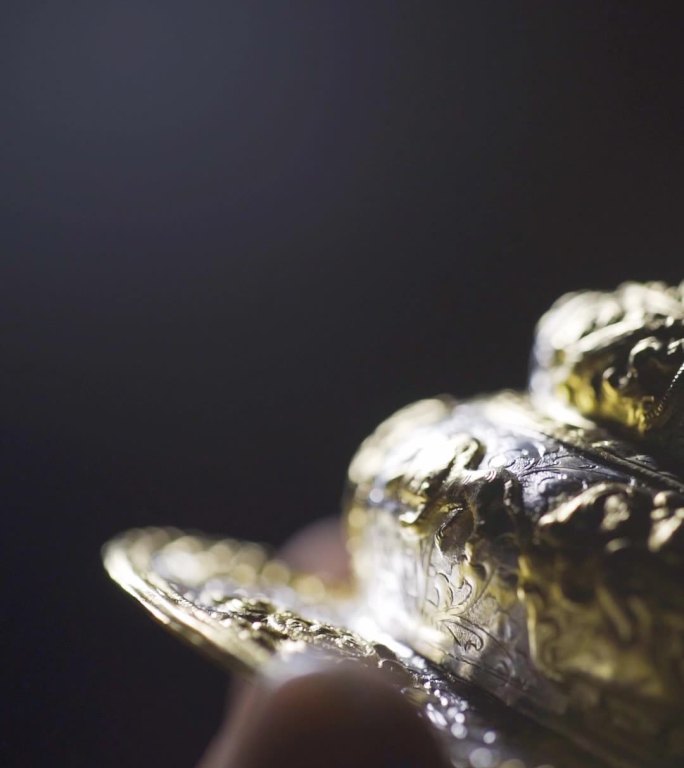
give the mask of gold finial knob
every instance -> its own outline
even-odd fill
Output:
[[[590,291],[565,295],[542,317],[537,329],[531,385],[532,396],[540,409],[567,417],[572,410],[591,420],[615,424],[633,438],[644,439],[677,456],[684,452],[684,282],[674,288],[658,282],[640,283],[630,282],[609,293]]]

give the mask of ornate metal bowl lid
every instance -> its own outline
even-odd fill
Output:
[[[436,729],[456,767],[517,768],[595,766],[675,766],[684,757],[684,286],[625,284],[612,294],[580,293],[562,298],[539,322],[529,393],[505,392],[464,402],[442,397],[417,403],[392,416],[364,442],[351,463],[344,511],[355,583],[329,587],[313,574],[294,573],[259,546],[163,529],[131,530],[107,544],[103,554],[109,574],[170,630],[231,669],[257,673],[277,659],[313,652],[328,659],[401,671],[394,683]]]

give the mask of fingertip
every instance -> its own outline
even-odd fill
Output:
[[[224,768],[272,768],[292,765],[301,768],[347,768],[351,766],[375,768],[435,768],[446,765],[440,748],[425,722],[420,719],[416,710],[382,679],[377,673],[361,669],[334,669],[309,674],[288,680],[265,696],[250,722],[243,724],[233,743],[232,757]]]
[[[350,573],[348,553],[346,547],[342,521],[338,518],[329,517],[316,521],[293,536],[281,550],[280,557],[288,563],[294,570],[315,573],[325,581],[343,581],[349,578]]]

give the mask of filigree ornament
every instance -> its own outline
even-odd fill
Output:
[[[684,759],[684,287],[628,284],[612,294],[585,293],[563,298],[540,322],[530,394],[505,393],[460,403],[446,397],[419,402],[390,418],[364,442],[350,465],[345,511],[355,584],[327,587],[315,575],[294,574],[259,547],[165,530],[131,531],[107,545],[104,560],[111,575],[170,629],[231,669],[261,673],[276,662],[314,653],[334,663],[380,666],[436,729],[457,767],[517,768],[593,766],[676,766]]]

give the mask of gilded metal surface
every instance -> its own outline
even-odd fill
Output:
[[[538,364],[532,379],[532,390],[540,405],[555,410],[560,400],[589,418],[613,422],[636,438],[648,438],[656,445],[665,443],[665,453],[677,452],[684,459],[684,283],[675,288],[653,282],[644,284],[626,283],[612,293],[584,292],[567,295],[557,302],[541,320],[538,328],[535,354]]]
[[[397,413],[364,442],[351,464],[345,508],[356,583],[353,591],[327,590],[315,577],[291,574],[253,545],[220,542],[163,531],[130,532],[107,546],[108,572],[168,627],[227,665],[253,671],[268,669],[274,658],[291,658],[309,649],[328,658],[403,671],[397,687],[417,704],[448,745],[454,766],[518,768],[552,765],[675,766],[684,760],[684,287],[627,284],[613,294],[581,293],[560,300],[539,324],[530,394],[507,393],[460,403],[446,397],[423,401]]]
[[[281,664],[306,670],[314,663],[357,664],[381,670],[398,692],[418,708],[420,715],[434,728],[455,768],[600,768],[600,763],[580,749],[478,693],[439,667],[435,667],[408,647],[368,626],[348,594],[335,590],[328,592],[322,583],[309,575],[290,573],[282,563],[268,559],[266,551],[257,545],[185,534],[173,529],[144,529],[131,531],[109,543],[103,552],[108,573],[142,603],[164,626],[229,669],[279,676]],[[357,631],[346,628],[344,624],[358,625]]]
[[[363,600],[379,625],[439,665],[591,748],[617,764],[663,764],[681,754],[683,731],[684,594],[681,587],[684,513],[684,487],[675,476],[659,471],[656,462],[599,430],[565,429],[534,412],[526,397],[507,394],[460,404],[444,399],[421,402],[395,415],[365,442],[351,466],[350,539]]]

